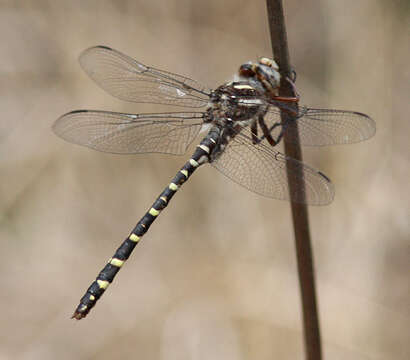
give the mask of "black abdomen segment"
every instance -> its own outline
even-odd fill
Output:
[[[81,300],[72,317],[78,320],[84,318],[95,305],[112,281],[124,263],[129,257],[136,246],[163,209],[165,209],[171,199],[180,187],[192,174],[197,168],[204,163],[209,161],[209,155],[213,150],[219,138],[220,131],[216,126],[209,131],[207,136],[203,139],[191,158],[185,164],[159,196],[148,211],[137,224],[131,233],[127,238],[120,246],[104,268],[101,270],[96,279],[90,286]]]

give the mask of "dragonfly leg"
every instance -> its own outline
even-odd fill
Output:
[[[290,71],[291,73],[290,81],[294,84],[295,83],[297,78],[297,73],[296,71],[292,66]]]
[[[286,81],[289,83],[292,88],[293,92],[296,95],[294,96],[272,96],[272,99],[276,101],[284,102],[289,103],[298,103],[300,98],[295,85],[294,80],[289,77],[285,77]],[[294,79],[296,79],[296,76],[294,76]],[[296,72],[293,73],[296,74]]]
[[[280,132],[276,139],[273,140],[277,143],[279,143],[283,136],[284,132],[284,131],[283,127],[282,127]]]
[[[251,126],[252,140],[253,144],[255,145],[261,141],[258,137],[257,134],[258,134],[257,123],[256,121],[253,121]]]
[[[280,122],[276,122],[269,128],[267,133],[270,134],[271,138],[277,143],[280,141],[283,135],[283,128],[280,133],[276,139],[273,139],[271,134],[274,129],[278,126],[282,126],[282,123]],[[263,135],[260,138],[256,137],[256,139],[254,143],[255,145],[258,144],[263,141],[266,137],[267,136]]]
[[[289,78],[291,77],[286,77],[286,81],[290,84],[294,93],[298,100],[299,100],[300,96],[297,91],[295,83],[296,77],[296,72],[293,73],[295,74],[293,79]]]
[[[276,125],[277,124],[279,125],[279,123],[278,123],[274,124],[271,128],[271,130],[269,130],[264,120],[263,116],[259,116],[258,119],[259,126],[260,126],[263,133],[264,137],[261,138],[259,142],[264,138],[266,138],[268,142],[271,146],[273,146],[277,145],[278,141],[278,139],[280,140],[282,132],[282,130],[280,135],[279,135],[277,140],[273,139],[273,138],[270,132]]]
[[[296,92],[296,96],[292,97],[282,96],[272,96],[272,99],[276,101],[290,103],[298,103],[300,98],[298,94]]]

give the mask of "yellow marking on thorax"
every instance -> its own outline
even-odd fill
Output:
[[[97,284],[98,284],[100,288],[105,290],[108,287],[110,283],[108,281],[104,280],[97,280]]]
[[[196,160],[192,159],[189,160],[189,161],[192,166],[194,167],[198,167],[199,165],[199,164]]]
[[[95,296],[94,295],[90,295],[89,298],[92,302],[93,301],[95,300]]]
[[[188,171],[184,169],[185,170],[180,170],[180,171],[187,179],[188,175]]]
[[[140,239],[140,237],[133,233],[129,236],[129,240],[133,241],[134,242],[138,242]]]
[[[170,183],[169,185],[169,189],[173,191],[177,191],[178,189],[178,185],[177,185],[174,183]]]
[[[216,143],[216,141],[212,138],[210,138],[210,142],[211,140],[215,145]]]
[[[237,84],[239,85],[234,85],[234,88],[239,89],[253,89],[253,87],[249,85],[245,84]]]
[[[160,199],[164,201],[166,204],[167,202],[167,198],[165,196],[161,196]]]
[[[117,258],[111,258],[109,261],[110,264],[117,267],[121,267],[123,265],[125,261],[121,260]]]
[[[161,211],[154,209],[156,208],[152,208],[149,210],[149,214],[153,216],[158,216],[160,212]]]

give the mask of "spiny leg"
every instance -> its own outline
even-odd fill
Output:
[[[278,102],[295,103],[299,102],[299,96],[292,97],[282,96],[272,96],[272,99]]]
[[[288,78],[294,83],[295,83],[297,78],[297,73],[296,71],[292,66],[290,71],[291,73],[290,77],[286,77]]]
[[[253,144],[256,144],[261,141],[258,138],[257,122],[256,120],[252,122],[251,127],[252,140]]]
[[[124,263],[129,257],[141,238],[148,230],[160,213],[167,205],[179,188],[192,174],[199,166],[209,161],[209,155],[213,150],[219,138],[220,132],[219,128],[213,127],[197,147],[191,159],[185,163],[185,164],[168,185],[158,197],[150,209],[137,224],[131,233],[127,238],[120,246],[104,268],[101,270],[96,279],[90,286],[81,300],[72,317],[79,320],[85,317],[93,307],[113,280],[116,275]]]
[[[281,139],[283,135],[283,126],[277,138],[273,139],[271,132],[276,126],[283,125],[280,123],[275,123],[269,130],[264,120],[263,116],[259,116],[258,119],[259,126],[260,126],[263,133],[263,136],[259,139],[257,143],[261,142],[265,137],[271,146],[275,146]]]
[[[275,96],[277,95],[272,96],[272,99],[277,102],[288,103],[298,103],[300,99],[300,96],[297,91],[296,86],[294,82],[291,78],[287,77],[285,78],[292,88],[293,92],[296,95],[294,96]],[[298,114],[293,114],[296,115]]]
[[[299,100],[300,96],[297,91],[295,82],[296,80],[296,71],[293,70],[293,78],[287,77],[285,78],[288,83],[290,84],[295,95]]]

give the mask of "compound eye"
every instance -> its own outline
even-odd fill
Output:
[[[239,75],[245,77],[245,78],[249,78],[255,76],[255,73],[254,68],[252,64],[244,64],[240,66],[239,71]]]
[[[275,70],[279,70],[279,68],[276,62],[272,59],[266,58],[267,57],[263,57],[259,59],[259,63],[266,66],[270,66],[269,67],[274,69]]]

